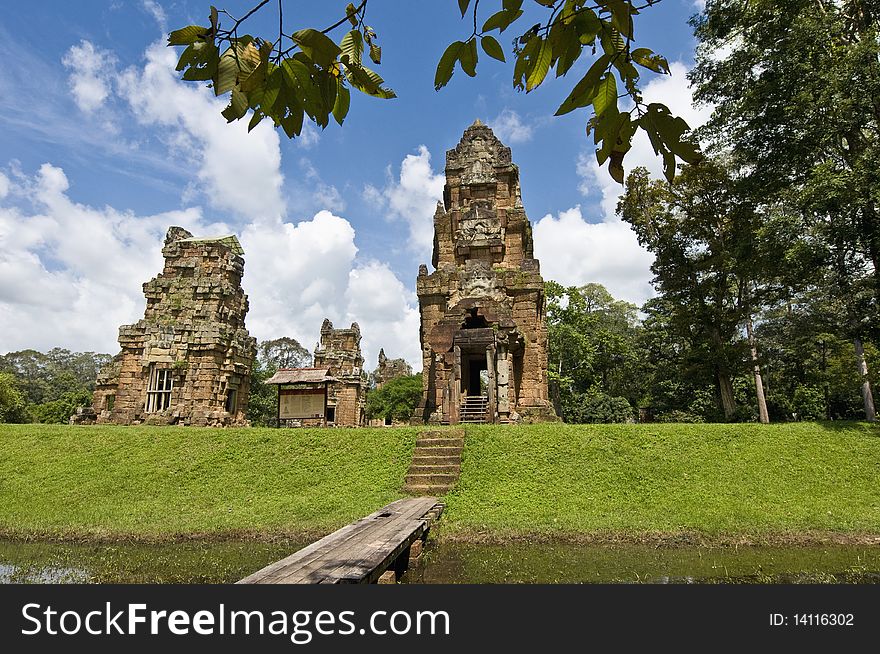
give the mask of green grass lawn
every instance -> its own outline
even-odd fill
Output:
[[[863,423],[803,423],[762,426],[755,424],[707,425],[543,425],[516,427],[476,427],[468,429],[459,485],[449,496],[444,528],[453,532],[618,534],[683,533],[763,535],[813,531],[880,534],[880,428]]]
[[[414,449],[416,429],[304,429],[296,430],[94,426],[0,425],[0,530],[10,535],[97,536],[127,535],[150,538],[190,534],[277,533],[325,533],[365,515],[403,495],[400,489]]]
[[[442,534],[488,534],[502,537],[520,534],[623,536],[654,534],[758,535],[821,532],[880,535],[880,428],[858,423],[805,423],[789,425],[554,425],[472,427],[467,430],[460,482],[448,498]],[[325,533],[373,511],[399,497],[418,431],[414,428],[335,430],[212,429],[159,427],[0,425],[0,533],[21,537],[132,537],[150,539],[192,535],[260,535]]]

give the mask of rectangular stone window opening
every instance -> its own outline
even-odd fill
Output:
[[[171,403],[171,394],[173,386],[172,370],[165,368],[157,368],[154,363],[150,369],[150,375],[145,410],[148,414],[163,411],[170,407]]]
[[[115,395],[112,394],[105,397],[105,410],[112,411],[115,405]]]
[[[237,410],[238,398],[238,392],[237,388],[228,388],[227,393],[225,408],[226,412],[230,414],[234,414]]]
[[[335,423],[335,414],[336,408],[328,406],[326,409],[326,419],[327,423]]]

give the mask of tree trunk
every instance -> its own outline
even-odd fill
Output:
[[[719,369],[717,374],[723,410],[725,415],[725,419],[729,421],[733,419],[736,411],[734,393],[730,377],[728,373]]]
[[[854,338],[854,346],[858,373],[861,380],[861,389],[864,405],[866,420],[873,423],[876,419],[876,413],[870,383],[868,376],[868,369],[864,353],[864,348],[860,337]]]
[[[762,424],[769,424],[769,417],[764,390],[760,366],[758,360],[756,342],[753,331],[753,325],[751,316],[749,316],[746,323],[747,332],[754,369],[754,377],[759,415],[759,419]]]
[[[716,360],[715,366],[722,406],[727,421],[732,421],[736,410],[734,393],[729,372],[724,364],[724,357],[723,346],[720,332],[717,327],[713,327],[712,332],[712,339],[714,347]]]

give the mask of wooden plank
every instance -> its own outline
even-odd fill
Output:
[[[237,583],[337,583],[336,570],[344,570],[350,575],[349,569],[368,560],[379,565],[388,564],[414,540],[413,533],[427,528],[427,521],[420,519],[436,505],[436,499],[431,497],[399,499],[370,515],[344,527],[295,553],[254,573]]]
[[[382,547],[394,549],[387,539],[398,540],[408,536],[407,530],[411,531],[424,523],[420,518],[428,512],[436,503],[435,498],[417,498],[392,518],[382,523],[376,523],[374,528],[360,533],[339,548],[327,552],[310,566],[294,572],[285,578],[283,583],[336,583],[335,576],[338,569],[363,561],[367,553],[372,553],[375,543],[385,543]]]
[[[373,525],[338,547],[330,548],[323,551],[321,555],[306,565],[290,570],[288,574],[284,576],[280,583],[316,583],[321,579],[326,578],[333,569],[357,556],[367,542],[369,542],[385,529],[393,528],[394,523],[400,519],[394,516]]]
[[[281,560],[269,565],[236,583],[275,583],[272,579],[277,573],[286,574],[285,569],[299,565],[305,565],[311,560],[321,555],[327,550],[340,545],[373,525],[373,521],[384,513],[395,513],[408,504],[409,499],[405,498],[396,501],[369,515],[334,532]]]

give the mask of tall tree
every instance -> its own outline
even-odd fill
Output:
[[[755,194],[766,199],[784,195],[796,199],[811,231],[826,236],[828,280],[846,300],[847,331],[853,345],[862,385],[866,418],[873,419],[874,409],[862,345],[876,328],[880,291],[880,220],[877,207],[880,184],[880,12],[871,0],[793,0],[783,3],[766,0],[708,0],[705,12],[693,21],[700,44],[693,76],[697,99],[715,104],[715,110],[702,135],[713,144],[750,163],[748,174]],[[870,303],[860,297],[865,286],[870,290]]]
[[[754,312],[757,299],[755,289],[760,268],[756,238],[760,218],[738,193],[738,184],[729,165],[724,160],[707,160],[695,167],[685,167],[672,185],[650,180],[647,170],[640,168],[631,173],[618,206],[618,214],[633,227],[641,243],[656,256],[652,267],[655,287],[672,309],[671,327],[703,350],[706,362],[713,369],[725,418],[732,421],[737,411],[733,378],[743,367],[746,343],[742,336],[742,327]],[[758,360],[753,360],[756,382],[760,383]],[[766,416],[766,407],[761,407],[758,414]]]

